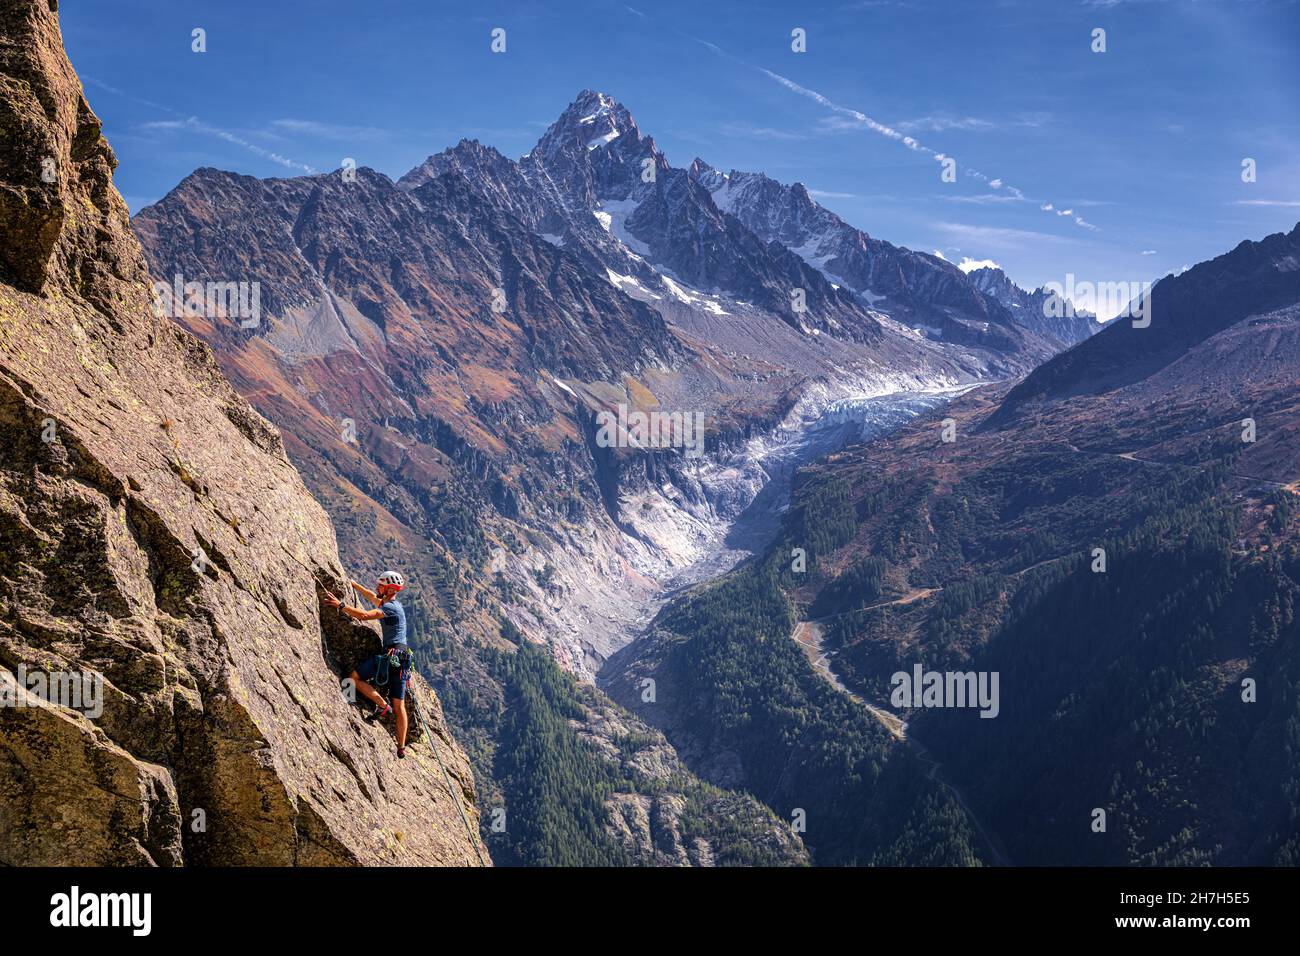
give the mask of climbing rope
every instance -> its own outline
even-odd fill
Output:
[[[463,801],[457,799],[450,777],[433,737],[426,724],[421,710],[416,710],[416,715],[419,721],[423,734],[428,741],[442,772],[449,795],[457,807],[468,836],[482,867],[487,865],[473,831],[464,808]]]

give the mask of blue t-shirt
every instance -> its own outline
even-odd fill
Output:
[[[404,608],[398,600],[391,600],[381,605],[384,616],[381,621],[383,645],[386,648],[396,645],[407,645],[407,629]]]

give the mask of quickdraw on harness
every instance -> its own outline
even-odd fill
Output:
[[[390,684],[392,670],[396,669],[399,675],[404,675],[401,680],[409,685],[412,675],[412,654],[408,648],[397,646],[387,648],[384,654],[379,655],[379,662],[376,675],[372,683],[376,688],[386,687]]]

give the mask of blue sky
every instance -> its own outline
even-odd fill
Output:
[[[821,203],[876,237],[949,257],[996,261],[1026,287],[1066,278],[1127,282],[1155,278],[1300,221],[1300,4],[1292,0],[1022,0],[984,3],[937,0],[853,0],[819,3],[633,1],[499,2],[495,0],[99,0],[62,6],[65,44],[120,160],[116,183],[134,211],[158,199],[198,166],[212,166],[265,177],[335,169],[347,156],[396,178],[430,154],[469,136],[520,157],[582,88],[599,89],[623,102],[676,166],[698,156],[721,169],[761,170],[780,180],[804,182]],[[957,161],[957,182],[942,183],[938,154]],[[807,30],[807,53],[791,51],[791,30]],[[506,53],[491,52],[491,30],[506,29]],[[191,51],[195,27],[206,30],[207,53]],[[1242,159],[1257,163],[1257,182],[1242,182]],[[1106,53],[1091,52],[1095,28],[1106,30]]]

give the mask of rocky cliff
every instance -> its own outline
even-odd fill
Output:
[[[373,631],[345,623],[322,606],[323,590],[341,588],[341,569],[332,525],[289,462],[279,435],[223,378],[205,345],[154,313],[143,259],[111,177],[116,162],[64,53],[54,2],[13,0],[0,11],[0,413],[0,691],[0,861],[6,864],[159,865],[475,864],[478,813],[469,763],[446,729],[438,699],[420,679],[414,687],[413,747],[400,763],[388,730],[367,724],[341,694],[338,677],[378,640]],[[79,711],[43,699],[36,691],[40,676],[66,678],[101,705]]]

